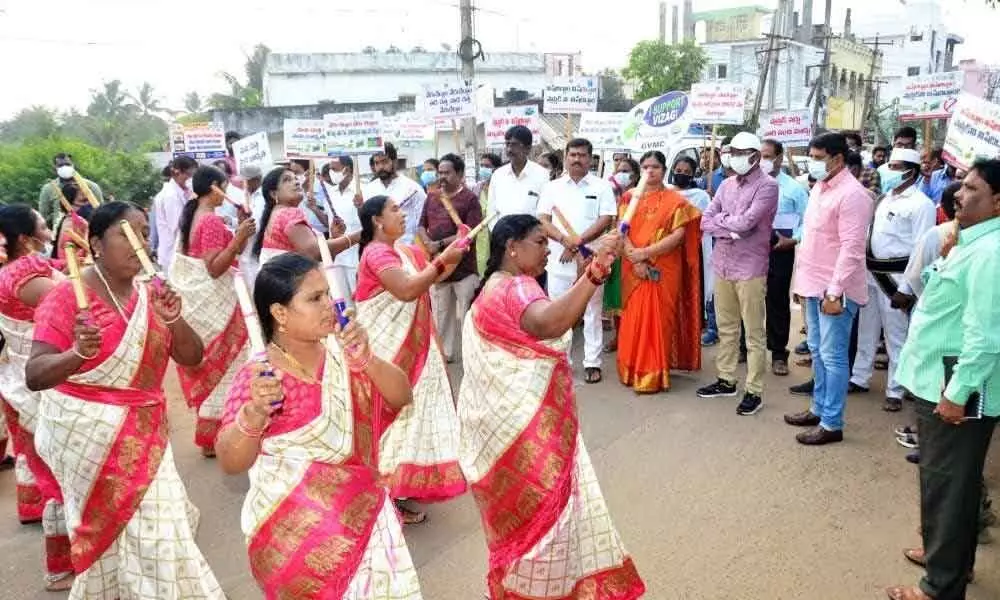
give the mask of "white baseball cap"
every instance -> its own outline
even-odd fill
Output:
[[[731,139],[730,148],[738,150],[749,150],[760,151],[761,147],[760,139],[754,134],[747,132],[739,132]]]
[[[921,156],[918,150],[906,148],[893,148],[889,161],[890,162],[904,162],[916,164],[921,164]]]

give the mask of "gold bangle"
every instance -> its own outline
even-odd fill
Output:
[[[167,321],[163,323],[168,326],[174,324],[181,320],[183,318],[183,314],[179,313],[177,317],[171,320]]]
[[[94,359],[99,353],[99,351],[91,356],[87,356],[78,350],[75,342],[71,348],[72,353],[85,361]]]

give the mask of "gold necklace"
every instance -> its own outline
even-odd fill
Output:
[[[273,341],[269,344],[276,349],[289,364],[299,371],[299,377],[309,383],[318,384],[319,382],[314,376],[310,375],[307,369],[293,356],[287,351],[275,342]]]
[[[98,277],[104,286],[117,311],[124,321],[128,321],[124,308],[118,297],[113,291],[109,283],[103,274],[101,269],[97,263],[95,262],[93,266]]]

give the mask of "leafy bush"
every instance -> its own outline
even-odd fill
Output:
[[[95,182],[100,186],[107,200],[110,194],[117,200],[128,200],[147,207],[161,187],[159,174],[142,154],[110,151],[73,138],[47,138],[30,140],[20,144],[0,144],[0,203],[25,203],[36,207],[41,186],[55,177],[52,165],[52,157],[59,152],[71,154],[77,169],[82,176]]]

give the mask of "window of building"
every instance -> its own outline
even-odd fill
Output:
[[[922,41],[923,37],[923,33],[921,32],[919,33],[911,32],[910,37],[910,41],[915,42],[917,42]]]
[[[727,79],[728,73],[728,64],[718,64],[714,66],[714,70],[713,75],[715,79]]]
[[[908,67],[907,71],[907,75],[910,76],[915,76],[920,75],[920,67]]]

